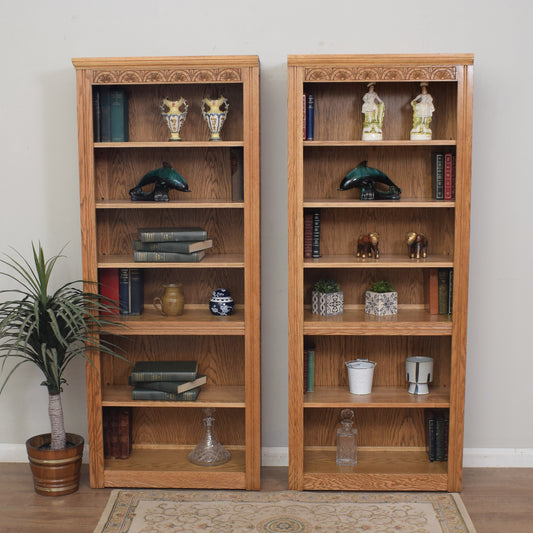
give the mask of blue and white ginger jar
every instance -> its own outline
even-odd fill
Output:
[[[219,288],[214,290],[209,304],[209,308],[212,314],[219,316],[227,316],[232,314],[234,307],[234,301],[229,291],[223,288]]]

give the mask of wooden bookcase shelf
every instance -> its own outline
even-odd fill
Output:
[[[461,490],[468,279],[473,55],[305,55],[288,57],[289,227],[289,487],[294,490]],[[360,201],[360,190],[339,191],[339,185],[348,172],[363,161],[387,174],[402,190],[400,201]],[[337,467],[335,460],[335,436],[341,408],[354,408],[360,448],[356,467]],[[426,291],[427,273],[439,269],[453,270],[453,314],[429,314]],[[427,82],[436,107],[432,122],[433,140],[411,142],[412,113],[409,103],[420,91],[420,82]],[[376,82],[376,91],[386,106],[382,141],[362,141],[362,99],[370,82]],[[310,313],[311,294],[315,281],[335,278],[344,294],[344,313],[326,318]],[[375,280],[388,279],[398,292],[399,314],[381,318],[364,313],[364,293]],[[449,417],[448,461],[430,463],[426,450],[426,416],[433,408]],[[455,200],[434,200],[432,161],[434,152],[453,152],[456,162]],[[428,396],[409,395],[405,378],[405,358],[414,355],[428,355],[434,358],[434,375]],[[376,362],[372,393],[362,396],[350,395],[345,361],[363,357]],[[304,215],[320,211],[320,258],[304,258]],[[381,257],[377,260],[354,257],[359,233],[379,232]],[[424,232],[430,241],[427,259],[408,259],[405,236],[408,231]],[[304,122],[302,100],[304,93],[314,95],[314,140],[303,140]],[[314,391],[304,393],[304,346],[314,345]]]
[[[89,352],[93,365],[87,365],[87,391],[91,486],[167,487],[259,489],[261,456],[260,359],[260,218],[259,65],[257,56],[215,56],[211,57],[96,58],[73,59],[77,84],[83,279],[92,285],[105,269],[139,268],[143,271],[145,308],[141,316],[116,316],[116,325],[108,328],[109,340],[117,344],[131,363],[142,360],[198,360],[199,372],[207,375],[207,381],[195,402],[132,401],[128,377],[131,366],[102,354]],[[214,243],[199,263],[176,263],[134,262],[132,246],[140,227],[203,226]],[[129,136],[127,142],[95,142],[93,118],[94,94],[105,85],[123,89],[128,97]],[[162,166],[167,161],[187,180],[191,193],[171,191],[169,202],[132,202],[128,193],[146,173]],[[133,451],[129,460],[103,459],[103,407],[131,407]],[[187,454],[200,441],[203,431],[202,408],[215,407],[218,439],[233,453],[230,462],[219,467],[199,467],[187,461]],[[169,141],[169,131],[159,111],[162,99],[185,97],[190,108],[181,133],[183,141]],[[201,112],[202,98],[227,97],[230,109],[222,130],[222,141],[213,142]],[[161,295],[163,284],[182,282],[186,304],[183,316],[165,317],[153,310],[152,299]],[[209,312],[208,304],[212,291],[220,287],[229,288],[236,304],[233,315],[218,318]]]

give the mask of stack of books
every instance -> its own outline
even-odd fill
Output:
[[[212,247],[212,240],[207,238],[207,231],[199,227],[168,227],[164,228],[141,228],[138,230],[139,240],[133,241],[134,261],[139,262],[198,262],[202,260],[205,255],[205,250]]]
[[[447,461],[448,457],[449,429],[449,417],[447,412],[429,411],[426,415],[426,419],[427,441],[426,446],[428,457],[430,462],[437,461]]]
[[[134,387],[132,391],[132,399],[137,400],[182,401],[195,401],[199,395],[201,386],[206,383],[206,376],[198,373],[198,366],[197,361],[140,361],[135,363],[129,378],[129,384]]]
[[[129,140],[129,116],[128,93],[124,90],[120,88],[108,86],[102,86],[93,88],[93,130],[95,142],[125,142]]]

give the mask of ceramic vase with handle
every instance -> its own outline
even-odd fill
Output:
[[[227,100],[224,96],[221,96],[217,99],[203,98],[201,107],[203,116],[208,125],[211,133],[210,140],[213,141],[218,141],[222,140],[220,134],[223,125],[227,117],[229,109],[229,104]]]
[[[181,282],[176,284],[172,284],[164,285],[164,292],[162,298],[158,297],[154,298],[153,303],[154,307],[162,314],[166,316],[175,316],[182,315],[184,310],[184,296],[182,290],[182,286]]]
[[[181,141],[180,131],[185,121],[188,110],[188,105],[186,101],[182,96],[178,100],[172,101],[167,98],[163,99],[160,106],[161,113],[167,124],[171,134],[169,141]]]

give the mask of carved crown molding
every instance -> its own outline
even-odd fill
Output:
[[[192,83],[215,82],[236,82],[241,81],[242,76],[241,69],[235,68],[225,68],[217,69],[204,68],[200,69],[183,69],[161,70],[99,70],[94,72],[93,82],[100,84],[114,84],[171,83]]]
[[[456,66],[411,66],[409,67],[335,67],[331,68],[311,67],[305,69],[305,81],[375,81],[379,80],[396,81],[411,80],[415,81],[424,80],[456,80]]]

